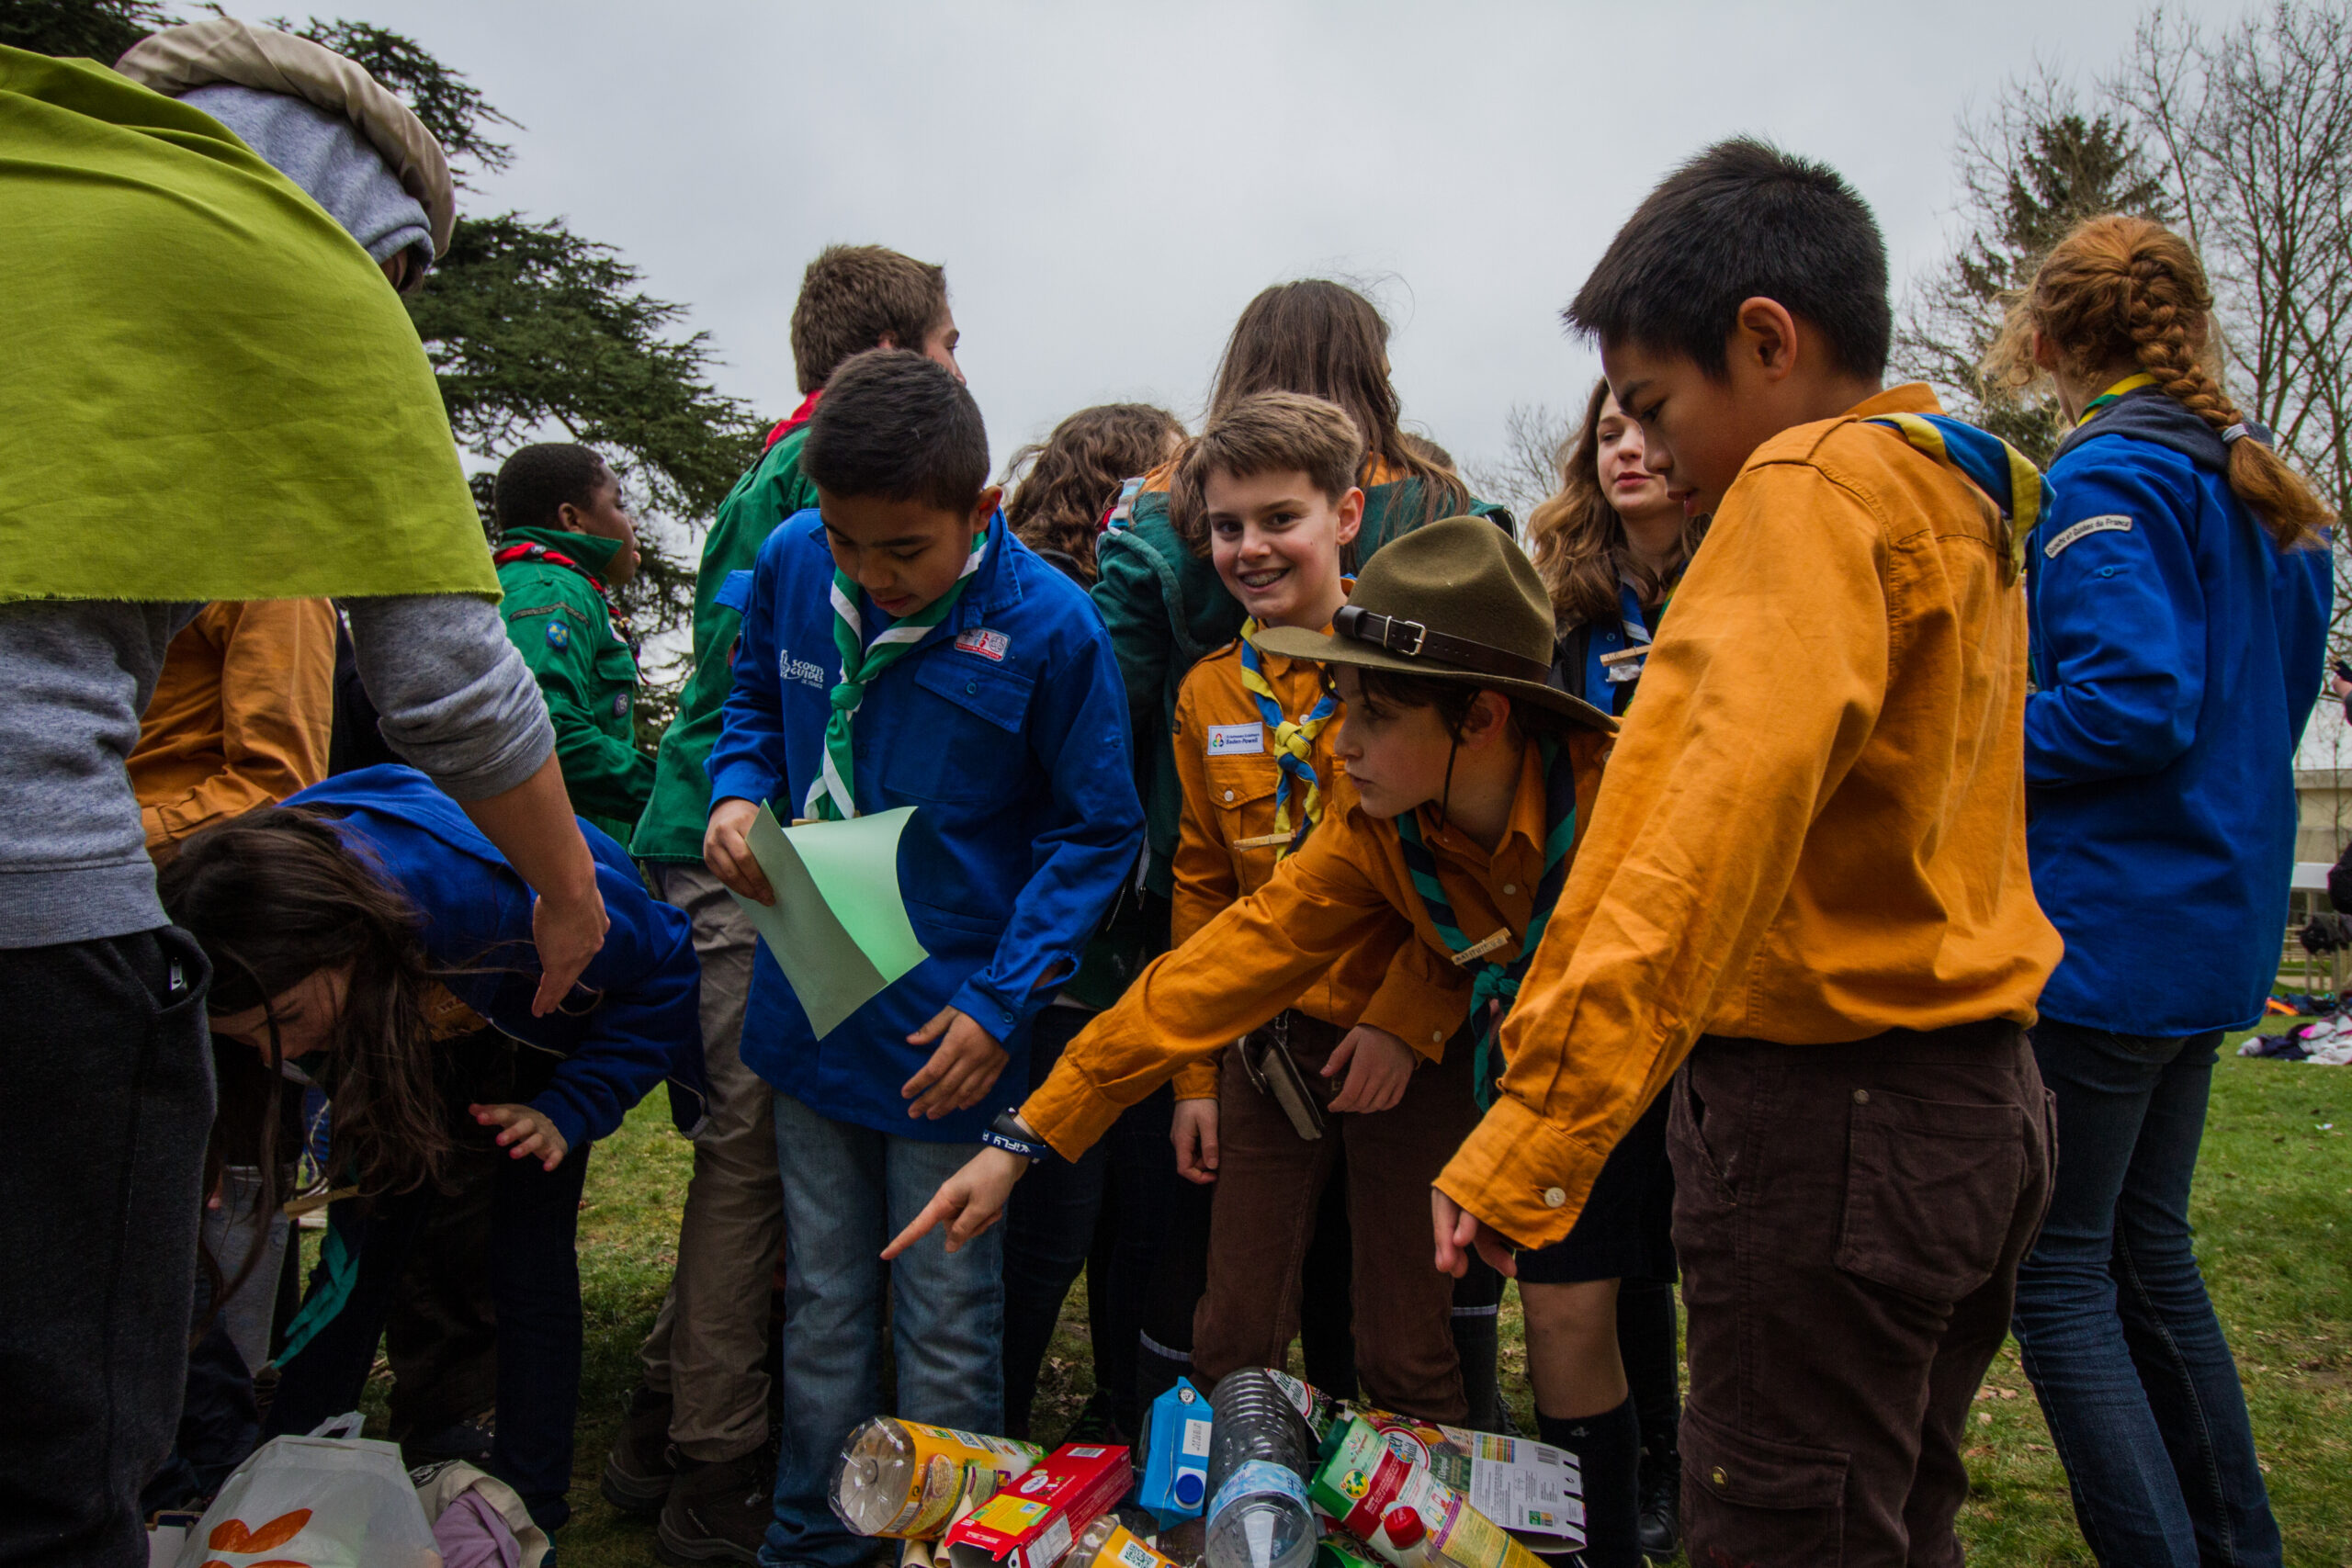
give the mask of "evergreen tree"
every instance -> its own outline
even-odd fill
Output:
[[[149,0],[8,0],[0,6],[0,44],[52,56],[90,58],[108,66],[139,39],[175,21]]]
[[[2074,107],[2064,92],[2045,83],[2039,89],[2013,90],[1987,125],[1963,125],[1959,150],[1965,232],[1955,251],[1908,298],[1896,333],[1894,362],[1902,373],[1935,383],[1952,412],[2007,439],[2041,465],[2050,461],[2061,435],[2052,403],[1988,381],[1979,367],[2001,332],[2009,301],[2030,283],[2043,256],[2077,221],[2120,210],[2162,219],[2165,216],[2165,184],[2130,121],[2109,114],[2086,116]]]

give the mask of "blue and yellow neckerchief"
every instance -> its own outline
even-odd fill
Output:
[[[1657,633],[1686,563],[1667,581],[1665,596],[1654,613],[1645,609],[1634,581],[1620,580],[1620,624],[1595,623],[1587,636],[1581,696],[1602,712],[1622,715],[1645,669],[1646,658],[1615,658],[1626,650],[1645,649]]]
[[[1466,937],[1440,882],[1435,860],[1421,836],[1417,808],[1396,818],[1402,854],[1409,875],[1433,927],[1453,954],[1453,962],[1474,977],[1469,1017],[1476,1043],[1473,1068],[1475,1099],[1482,1111],[1490,1106],[1502,1068],[1494,1056],[1500,1023],[1518,993],[1524,974],[1562,891],[1578,829],[1575,772],[1567,747],[1546,736],[1538,742],[1545,773],[1545,863],[1534,893],[1532,915],[1515,957],[1504,964],[1487,956],[1510,936],[1507,929],[1476,944]]]
[[[2078,428],[2131,392],[2157,385],[2156,378],[2152,373],[2141,372],[2122,379],[2088,402],[2074,424]]]
[[[1872,417],[1865,422],[1894,430],[1917,450],[1958,470],[1990,499],[2009,525],[2007,564],[2013,580],[2023,575],[2030,537],[2046,503],[2045,482],[2039,469],[2025,455],[1995,435],[1950,416],[1897,412]]]
[[[1311,766],[1313,742],[1339,710],[1337,693],[1327,690],[1306,714],[1294,720],[1283,713],[1271,685],[1263,676],[1259,651],[1251,639],[1261,628],[1252,617],[1242,626],[1239,653],[1241,681],[1255,701],[1278,764],[1275,829],[1286,840],[1277,851],[1278,859],[1294,852],[1319,819],[1322,812],[1321,783]],[[1295,784],[1304,783],[1302,819],[1294,832],[1290,808]]]

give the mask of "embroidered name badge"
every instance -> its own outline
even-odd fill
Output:
[[[986,628],[975,628],[960,634],[953,644],[958,650],[978,655],[992,661],[1001,662],[1009,651],[1009,637],[1001,631]]]
[[[2113,531],[2130,531],[2133,525],[2133,518],[2121,514],[2105,514],[2086,519],[2068,527],[2050,540],[2042,548],[2046,558],[2052,558],[2079,539],[2099,532]]]
[[[1264,734],[1262,723],[1210,726],[1207,729],[1206,750],[1209,756],[1264,754]]]
[[[824,671],[819,664],[806,660],[794,659],[787,649],[780,649],[778,658],[779,667],[779,678],[784,681],[799,683],[820,691],[825,690]]]

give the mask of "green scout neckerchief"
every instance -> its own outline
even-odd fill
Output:
[[[499,589],[429,361],[400,299],[368,255],[308,196],[209,117],[94,64],[0,47],[0,332],[8,368],[0,378],[0,600],[165,601],[463,592],[495,600]]]
[[[1546,791],[1544,867],[1534,892],[1532,913],[1515,956],[1506,964],[1488,956],[1510,933],[1504,930],[1476,944],[1466,937],[1439,880],[1435,859],[1422,838],[1417,808],[1396,818],[1403,859],[1433,927],[1453,955],[1453,962],[1474,977],[1469,1018],[1476,1043],[1473,1092],[1482,1111],[1490,1106],[1501,1071],[1494,1055],[1500,1024],[1520,990],[1521,983],[1562,892],[1578,829],[1575,771],[1565,748],[1548,735],[1540,740]]]
[[[882,630],[870,643],[865,642],[859,604],[862,592],[855,581],[836,567],[830,596],[835,615],[833,635],[842,665],[842,680],[831,688],[820,775],[809,785],[801,816],[824,819],[844,819],[860,815],[854,790],[853,723],[868,684],[919,643],[956,605],[964,587],[985,558],[989,531],[985,526],[973,536],[971,548],[956,582],[938,600]]]

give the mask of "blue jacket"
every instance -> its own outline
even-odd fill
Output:
[[[545,1018],[533,1017],[530,1004],[541,976],[532,933],[532,892],[458,806],[421,773],[404,766],[377,766],[338,775],[284,802],[334,817],[346,842],[366,852],[420,912],[427,961],[458,972],[442,977],[447,988],[503,1034],[563,1056],[546,1089],[530,1103],[550,1119],[575,1154],[616,1129],[626,1112],[667,1075],[672,1078],[672,1111],[683,1132],[700,1120],[705,1098],[698,1008],[699,969],[687,915],[649,897],[637,868],[618,844],[583,820],[581,829],[597,863],[598,882],[611,921],[604,947],[584,971],[569,1004]]]
[[[2032,536],[2030,595],[2034,686],[2025,715],[2030,848],[2036,897],[2065,941],[2065,954],[2040,1000],[2044,1017],[2132,1034],[2172,1037],[2252,1025],[2261,1015],[2278,964],[2299,817],[2292,759],[2322,681],[2333,584],[2328,550],[2281,551],[2226,485],[2224,444],[2201,419],[2159,390],[2132,392],[2067,438],[2050,471],[2056,500]]]
[[[1029,1025],[1057,987],[1043,981],[1057,964],[1073,966],[1120,886],[1136,865],[1144,821],[1134,782],[1125,692],[1108,637],[1084,592],[1011,535],[999,515],[981,565],[944,622],[869,684],[854,722],[853,782],[862,811],[918,807],[900,842],[899,874],[912,927],[930,957],[819,1041],[763,942],[755,962],[741,1050],[745,1064],[824,1116],[922,1140],[967,1142],[1026,1091]],[[721,734],[707,761],[713,797],[771,802],[789,820],[818,774],[831,688],[841,677],[830,598],[834,570],[818,512],[803,511],[775,529],[759,552]],[[1012,1058],[982,1105],[933,1122],[910,1120],[900,1089],[932,1055],[905,1038],[951,1004],[998,1038]],[[862,612],[869,628],[887,620],[866,602]]]

